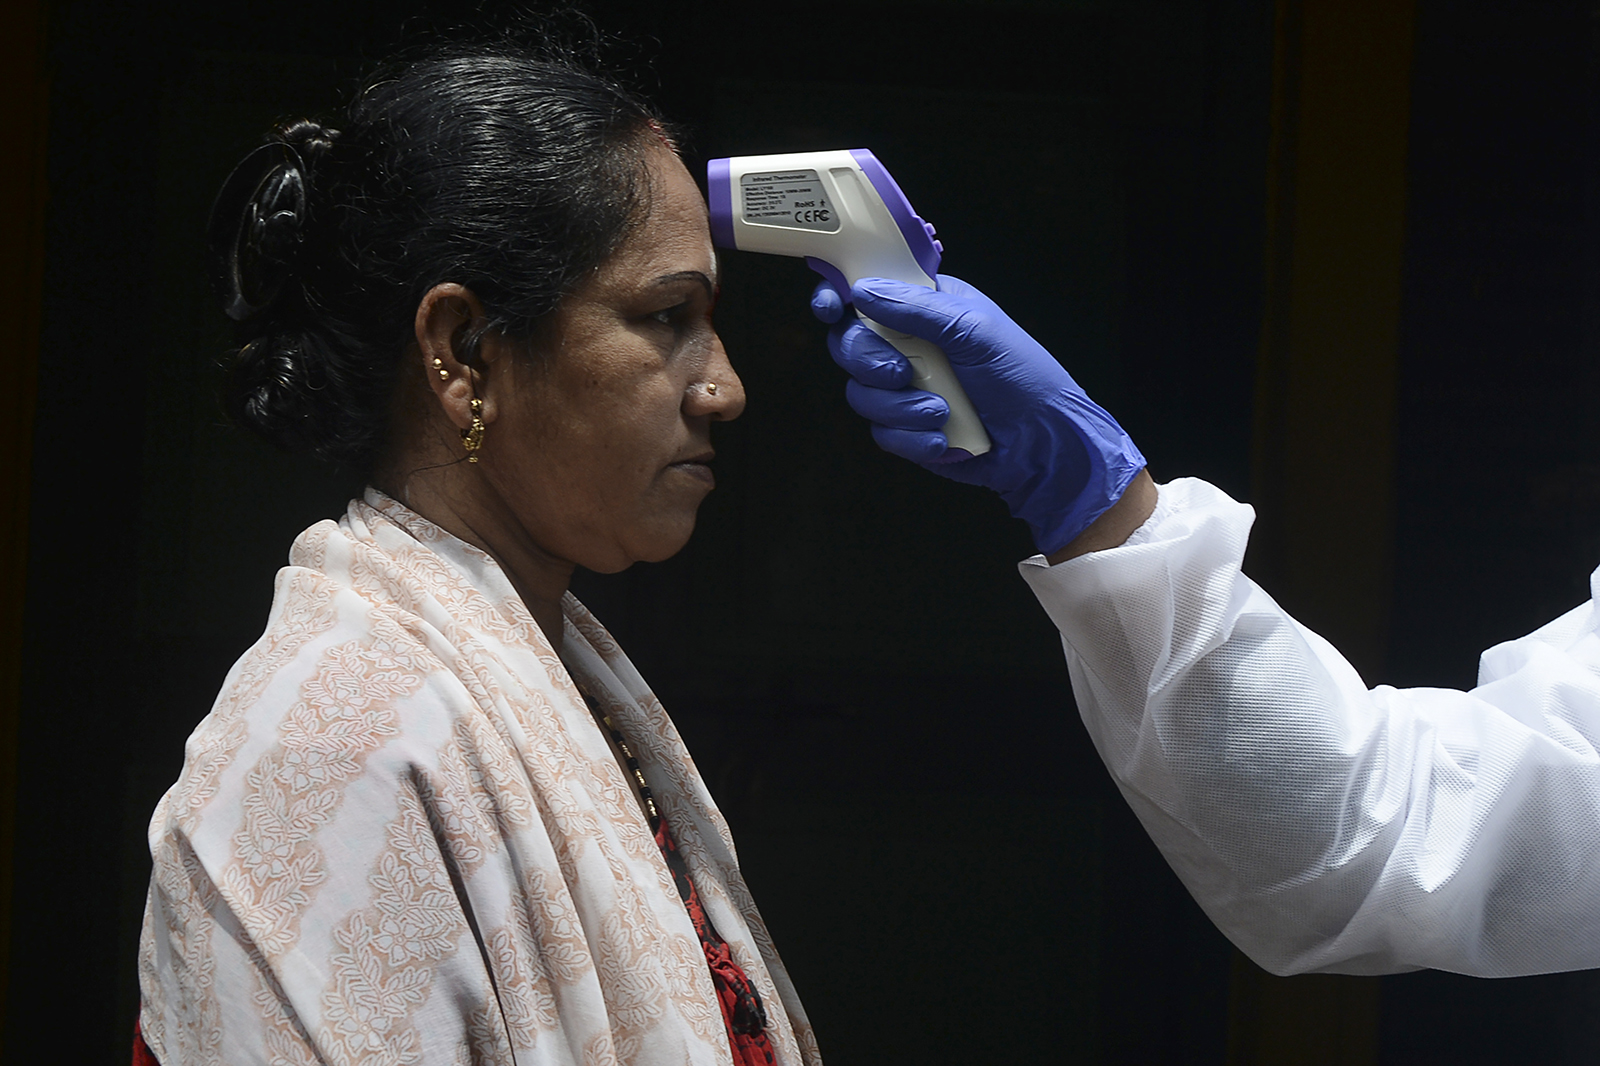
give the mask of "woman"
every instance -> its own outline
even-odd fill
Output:
[[[609,572],[679,551],[712,485],[710,424],[738,416],[744,393],[710,321],[717,278],[703,200],[649,107],[569,60],[498,43],[454,47],[379,71],[357,95],[337,131],[304,121],[282,127],[230,177],[212,217],[220,289],[244,334],[230,393],[234,417],[266,438],[370,469],[372,486],[338,523],[320,522],[296,540],[263,637],[234,667],[150,827],[154,869],[141,947],[142,1039],[163,1066],[217,1062],[818,1063],[812,1032],[740,875],[727,829],[665,712],[602,627],[566,590],[574,566]]]

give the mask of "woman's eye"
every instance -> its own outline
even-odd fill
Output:
[[[681,320],[688,306],[687,301],[652,313],[647,317],[652,321],[657,322],[663,325],[674,326]]]

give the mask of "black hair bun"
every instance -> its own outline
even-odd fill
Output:
[[[241,346],[231,355],[227,407],[234,418],[280,446],[292,449],[319,446],[327,412],[320,410],[328,382],[327,345],[306,320],[304,290],[311,255],[307,236],[315,171],[338,134],[303,119],[280,127],[272,132],[272,140],[249,153],[231,172],[213,204],[209,224],[209,249],[212,283],[226,314],[240,325]]]

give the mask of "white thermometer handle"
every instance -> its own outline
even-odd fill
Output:
[[[912,386],[938,395],[945,400],[949,408],[949,417],[942,428],[949,447],[962,449],[974,456],[987,452],[992,445],[975,409],[955,375],[943,350],[931,342],[892,329],[860,315],[862,323],[887,340],[907,358],[912,370]]]

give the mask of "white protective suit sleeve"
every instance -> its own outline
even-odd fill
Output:
[[[1482,655],[1478,687],[1471,690],[1368,688],[1335,648],[1291,618],[1239,570],[1254,512],[1203,481],[1182,479],[1161,487],[1156,513],[1126,544],[1050,567],[1040,556],[1020,564],[1024,576],[1061,632],[1074,691],[1087,729],[1121,791],[1169,862],[1213,921],[1257,963],[1278,974],[1314,971],[1373,974],[1428,967],[1481,976],[1507,976],[1600,966],[1600,614],[1593,599],[1524,638],[1493,647]]]

